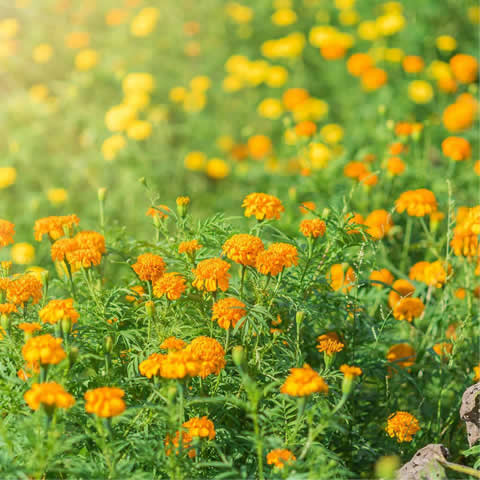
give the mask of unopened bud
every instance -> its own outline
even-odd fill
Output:
[[[105,353],[111,353],[113,349],[113,339],[111,335],[107,335],[104,339],[104,349]]]
[[[299,311],[296,313],[296,317],[295,317],[297,325],[301,325],[303,321],[305,316],[305,312],[301,311]]]
[[[145,308],[146,312],[149,317],[153,317],[155,312],[155,305],[153,301],[148,301],[146,302],[145,303]]]
[[[107,189],[104,187],[100,188],[99,188],[97,192],[98,199],[100,202],[104,202],[106,197]]]
[[[2,314],[0,318],[0,324],[1,328],[5,331],[8,331],[10,328],[11,324],[11,320],[9,316],[5,314]]]
[[[243,363],[245,358],[245,354],[244,349],[242,346],[235,346],[232,350],[232,357],[234,362],[236,366],[240,367]]]
[[[72,322],[70,318],[63,318],[61,321],[61,328],[64,335],[68,335],[70,333],[72,325]]]
[[[71,367],[77,360],[79,356],[79,350],[77,347],[73,347],[70,349],[69,356],[69,363]]]

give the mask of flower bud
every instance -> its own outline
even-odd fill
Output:
[[[180,217],[183,218],[185,217],[188,211],[188,207],[190,203],[190,198],[187,196],[181,196],[176,198],[177,211]]]
[[[77,360],[79,356],[79,349],[76,347],[72,347],[70,350],[69,355],[68,357],[70,366],[74,365],[74,364]]]
[[[153,317],[155,312],[155,305],[153,301],[148,301],[146,302],[145,303],[145,308],[146,312],[149,317]]]
[[[295,318],[297,325],[301,325],[303,321],[305,316],[305,312],[301,311],[298,311]]]
[[[99,188],[97,192],[98,199],[100,202],[104,202],[106,197],[107,189],[104,187],[100,188]]]
[[[112,352],[113,348],[113,339],[111,335],[107,335],[104,339],[104,349],[105,353],[109,354]]]
[[[234,362],[237,367],[240,367],[243,363],[245,359],[245,355],[244,348],[241,346],[235,346],[232,350],[232,357]]]
[[[0,324],[1,328],[5,331],[9,331],[11,324],[11,320],[9,316],[5,314],[2,314],[0,318]]]

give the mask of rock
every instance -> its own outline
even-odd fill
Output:
[[[429,444],[416,452],[416,453],[409,462],[404,465],[397,473],[397,480],[440,480],[447,479],[445,471],[441,464],[436,460],[440,459],[446,461],[446,458],[449,454],[448,449],[440,444]]]
[[[468,442],[470,447],[471,447],[477,442],[480,437],[480,382],[468,388],[464,393],[462,397],[462,403],[460,409],[460,417],[466,424]]]

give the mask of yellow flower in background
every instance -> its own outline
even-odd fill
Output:
[[[116,26],[121,24],[125,22],[128,16],[128,12],[124,9],[118,8],[114,8],[109,10],[106,14],[105,19],[105,23],[109,26]]]
[[[169,99],[172,101],[176,103],[181,103],[185,100],[187,93],[187,92],[186,88],[179,86],[171,89],[169,93]]]
[[[119,134],[116,134],[104,140],[101,148],[104,159],[108,161],[112,161],[118,154],[121,150],[125,148],[127,142],[123,136]]]
[[[17,176],[17,170],[13,167],[0,167],[0,189],[3,189],[8,187],[14,184],[16,180]]]
[[[273,3],[273,8],[276,9],[287,9],[292,7],[292,0],[274,0]]]
[[[311,143],[309,146],[309,157],[311,165],[313,169],[320,169],[325,168],[332,157],[332,153],[330,149],[325,145],[321,143]]]
[[[225,152],[228,152],[232,150],[232,149],[235,145],[234,139],[229,135],[223,135],[219,137],[218,137],[216,141],[216,146],[221,150]]]
[[[219,158],[212,158],[207,162],[206,169],[207,176],[213,179],[218,180],[225,178],[230,174],[230,168],[227,163],[223,160]]]
[[[344,134],[344,130],[340,125],[336,124],[328,124],[322,127],[320,131],[320,135],[325,142],[329,144],[334,145],[340,142],[343,138]]]
[[[195,76],[190,82],[190,86],[193,91],[204,92],[208,90],[211,86],[211,81],[209,77],[205,76]]]
[[[272,15],[271,19],[273,24],[280,26],[287,26],[292,24],[297,21],[297,16],[295,12],[288,8],[283,9],[279,9]]]
[[[36,63],[43,64],[47,63],[51,58],[53,54],[53,49],[51,45],[44,43],[36,46],[33,51],[33,59]]]
[[[52,188],[47,191],[47,197],[51,204],[56,205],[60,205],[66,202],[68,198],[68,192],[63,188]]]
[[[108,110],[105,116],[105,123],[108,129],[113,132],[122,131],[127,129],[136,119],[136,113],[135,109],[128,105],[123,104],[115,106]]]
[[[198,171],[203,169],[205,165],[206,161],[206,155],[202,152],[196,151],[192,151],[185,156],[184,162],[185,168],[194,171]]]
[[[206,96],[201,92],[192,91],[194,92],[188,92],[184,100],[183,105],[184,110],[188,112],[198,112],[202,110],[205,106],[207,102]]]
[[[385,60],[386,60],[392,63],[397,63],[401,62],[404,57],[404,53],[402,49],[398,48],[390,48],[385,50]]]
[[[272,119],[276,119],[280,117],[283,112],[283,106],[281,101],[277,99],[271,98],[267,98],[262,101],[257,108],[258,113],[265,118]]]
[[[237,76],[233,75],[230,75],[226,77],[225,78],[222,85],[223,90],[227,92],[235,92],[240,90],[244,87],[244,83],[242,79]]]
[[[391,14],[384,15],[377,18],[376,23],[378,30],[382,35],[387,36],[391,36],[401,31],[405,27],[406,21],[404,16],[398,13],[389,13]]]
[[[131,73],[126,75],[122,82],[122,86],[123,90],[126,95],[130,94],[133,92],[137,93],[140,92],[150,93],[154,90],[155,86],[155,80],[153,76],[149,73]]]
[[[274,40],[268,40],[262,44],[261,49],[263,55],[268,58],[294,58],[300,56],[305,46],[305,36],[299,32],[294,32],[285,37]]]
[[[380,33],[375,21],[368,20],[360,23],[357,29],[357,33],[360,38],[364,40],[371,41],[375,41],[378,37]]]
[[[18,20],[14,18],[6,18],[0,21],[0,38],[8,39],[13,38],[16,36],[20,29],[20,26]]]
[[[480,6],[476,5],[478,6],[475,6],[469,7],[468,12],[468,17],[471,23],[476,24],[480,24]]]
[[[429,103],[432,99],[434,95],[433,89],[430,83],[422,80],[411,81],[408,87],[408,95],[410,99],[414,102],[418,104],[424,104]]]
[[[90,36],[88,32],[72,32],[66,36],[65,40],[65,44],[68,48],[73,49],[85,48],[88,47],[90,40]]]
[[[92,49],[86,49],[78,53],[75,58],[75,66],[78,71],[87,71],[92,69],[98,64],[99,60],[99,55],[97,51]]]
[[[152,124],[147,121],[136,120],[128,127],[127,132],[128,137],[138,141],[144,140],[150,137],[152,132]]]
[[[351,9],[355,4],[355,0],[335,0],[335,8],[342,10]]]
[[[288,73],[287,69],[281,66],[271,66],[266,73],[265,82],[269,87],[275,88],[283,86],[286,82],[288,78]]]
[[[43,84],[36,84],[31,87],[29,91],[30,96],[34,101],[39,103],[46,100],[49,92],[48,87]]]
[[[125,95],[123,103],[133,108],[137,111],[141,111],[145,110],[148,106],[150,102],[150,96],[146,93],[142,91],[132,91]]]
[[[444,51],[449,52],[455,50],[457,46],[457,41],[452,36],[446,35],[442,35],[436,38],[436,45],[438,49]]]
[[[227,15],[233,19],[236,23],[243,24],[248,23],[252,20],[253,16],[253,10],[248,7],[235,2],[229,2],[225,8]]]
[[[26,242],[22,242],[14,244],[11,248],[11,253],[10,251],[12,261],[17,264],[22,265],[27,265],[32,264],[35,258],[35,248],[30,244]]]
[[[159,9],[151,7],[142,9],[132,21],[130,26],[130,30],[132,35],[138,37],[144,37],[149,35],[155,29],[159,16]]]
[[[354,10],[342,10],[339,14],[339,20],[342,25],[347,26],[351,26],[357,24],[360,18],[358,13]]]

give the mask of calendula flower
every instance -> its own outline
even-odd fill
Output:
[[[387,361],[404,368],[412,366],[415,362],[416,356],[416,352],[409,344],[405,343],[401,343],[391,346],[389,349],[386,356]]]
[[[420,430],[419,422],[412,414],[402,411],[397,411],[397,412],[389,416],[387,424],[386,431],[391,438],[396,438],[399,443],[404,442],[409,442],[413,440],[413,436]]]
[[[302,234],[306,237],[317,238],[325,234],[326,228],[325,222],[317,218],[310,220],[306,219],[301,221],[300,226],[300,230]]]
[[[285,464],[289,464],[293,463],[296,459],[295,455],[291,451],[287,449],[274,449],[268,453],[266,457],[268,465],[273,465],[279,469],[284,469]]]
[[[256,260],[256,268],[261,274],[275,276],[283,272],[284,268],[289,268],[298,264],[298,252],[295,246],[280,242],[271,244],[268,249],[259,253]]]
[[[213,422],[205,416],[201,417],[194,417],[187,421],[181,425],[188,430],[188,434],[192,437],[207,438],[211,440],[215,438],[216,434]]]
[[[281,393],[287,394],[291,396],[300,397],[307,396],[317,392],[328,393],[328,386],[320,375],[307,364],[306,364],[301,368],[294,368],[290,369],[290,374],[280,389]]]
[[[44,365],[53,364],[57,364],[67,357],[61,345],[62,343],[62,339],[56,338],[49,334],[44,335],[37,336],[29,339],[22,348],[22,356],[28,364],[39,364]]]
[[[40,241],[42,240],[43,235],[48,235],[51,240],[56,240],[65,235],[65,231],[72,232],[74,226],[79,224],[80,220],[77,215],[73,214],[72,215],[62,216],[53,216],[40,219],[35,222],[34,231],[35,240]]]
[[[344,346],[336,332],[328,332],[330,333],[320,335],[317,339],[318,343],[316,347],[319,352],[325,352],[325,354],[331,356],[343,350]]]
[[[182,275],[177,272],[166,273],[156,280],[153,286],[153,292],[156,297],[161,297],[164,295],[170,300],[175,300],[179,299],[186,288],[186,279]]]
[[[212,321],[216,320],[221,328],[227,329],[231,327],[235,328],[236,324],[246,315],[246,305],[238,299],[232,297],[219,300],[212,306]]]
[[[380,289],[386,286],[381,284],[392,285],[394,278],[390,271],[384,268],[377,271],[372,271],[369,278],[372,283],[375,287]]]
[[[264,250],[264,245],[261,239],[255,236],[248,234],[236,234],[229,238],[223,245],[222,250],[227,257],[235,262],[245,266],[255,266],[258,254]]]
[[[198,290],[212,292],[219,290],[226,291],[229,286],[229,281],[230,275],[228,271],[231,267],[230,263],[218,258],[202,260],[193,271],[195,278],[192,284]]]
[[[429,264],[429,262],[424,261],[420,261],[413,265],[410,269],[409,274],[409,278],[417,281],[424,282],[425,278],[424,271],[425,273],[425,269]]]
[[[344,168],[343,172],[346,177],[351,178],[357,179],[362,175],[368,172],[368,168],[367,167],[364,163],[360,162],[349,162]]]
[[[422,217],[431,213],[437,210],[437,203],[434,193],[427,189],[420,189],[416,190],[413,190],[402,193],[395,203],[395,207],[398,213],[403,213],[405,210],[409,216],[413,216]]]
[[[212,338],[204,336],[200,336],[195,339],[187,346],[185,350],[192,355],[193,358],[198,365],[198,375],[203,378],[211,374],[216,374],[217,376],[225,366],[225,351],[218,341]]]
[[[146,215],[155,218],[163,219],[168,218],[170,210],[169,206],[163,205],[158,205],[155,207],[151,207],[147,210]]]
[[[52,300],[43,308],[39,312],[40,318],[43,323],[55,324],[64,319],[69,319],[72,324],[76,323],[79,317],[79,313],[75,310],[73,306],[74,300],[71,298],[63,300]]]
[[[171,336],[164,340],[160,345],[160,349],[169,350],[181,350],[187,345],[184,341],[173,336]]]
[[[399,300],[395,305],[393,309],[393,315],[395,319],[400,320],[406,320],[411,323],[413,319],[421,316],[424,311],[425,307],[423,303],[420,299],[416,298],[407,297]]]
[[[385,210],[381,209],[372,211],[366,218],[364,224],[368,227],[366,231],[370,235],[375,239],[382,239],[391,229],[394,225],[391,215]]]
[[[24,398],[31,409],[37,410],[43,405],[49,412],[56,408],[61,408],[66,409],[70,408],[75,404],[75,400],[73,396],[64,390],[62,386],[55,382],[48,382],[44,383],[34,383],[31,388],[25,393]]]
[[[160,278],[164,274],[165,268],[165,263],[162,257],[158,255],[150,253],[146,253],[138,256],[136,263],[132,265],[132,268],[141,280],[154,282]]]
[[[88,413],[92,413],[103,418],[109,418],[120,415],[125,411],[126,407],[125,403],[123,399],[125,393],[122,389],[114,387],[102,387],[87,391],[84,396],[86,401],[85,405],[85,409]]]
[[[17,305],[23,305],[30,301],[34,304],[38,303],[43,295],[43,285],[33,274],[24,274],[19,277],[9,281],[6,291],[7,300]]]
[[[15,233],[15,225],[7,220],[0,219],[0,247],[4,247],[14,242],[13,237]]]
[[[188,255],[193,255],[195,252],[203,247],[198,241],[199,240],[193,239],[195,240],[181,242],[179,245],[178,249],[178,253],[182,254],[184,253]]]
[[[257,220],[272,219],[279,219],[281,213],[285,210],[280,200],[275,196],[263,193],[251,193],[245,197],[245,198],[241,206],[245,208],[244,214],[246,217],[255,216]]]

